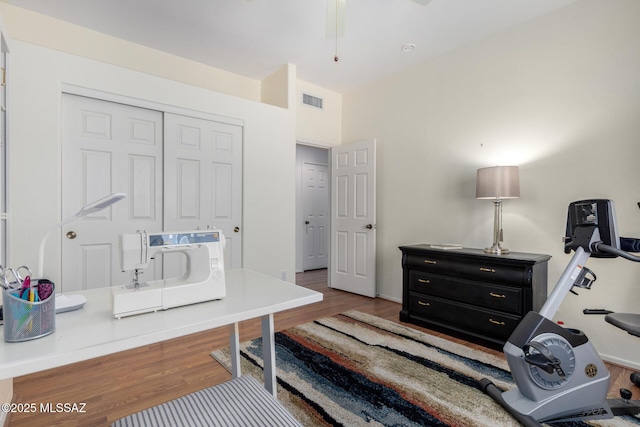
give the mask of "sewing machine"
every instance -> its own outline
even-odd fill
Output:
[[[141,230],[134,234],[127,234],[120,236],[120,248],[122,271],[134,271],[132,283],[125,285],[112,287],[113,305],[113,315],[117,318],[172,308],[175,307],[223,298],[226,294],[223,251],[225,242],[224,235],[218,230],[196,231],[173,233],[161,232],[151,234]],[[181,277],[143,282],[137,281],[141,270],[147,267],[157,253],[182,252],[186,255],[186,272]]]

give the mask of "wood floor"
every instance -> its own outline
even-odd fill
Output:
[[[26,404],[35,403],[38,409],[35,413],[21,413],[11,414],[7,425],[14,427],[91,426],[108,426],[115,420],[132,413],[225,381],[230,379],[230,374],[210,357],[210,351],[228,346],[228,328],[220,328],[215,330],[176,339],[14,379],[14,402]],[[381,299],[373,299],[327,288],[326,283],[326,269],[298,274],[296,278],[297,283],[323,293],[325,298],[322,302],[276,314],[275,319],[275,330],[282,330],[302,323],[354,309],[397,322],[401,306],[397,303]],[[636,399],[640,395],[640,389],[632,385],[629,379],[631,371],[617,366],[608,365],[612,376],[611,389],[617,398],[617,390],[622,387],[632,390]],[[85,404],[83,413],[44,413],[39,410],[41,403]],[[247,321],[240,325],[241,342],[260,336],[260,321]],[[474,348],[481,346],[459,340],[455,340]],[[497,354],[502,353],[482,347],[487,351]]]

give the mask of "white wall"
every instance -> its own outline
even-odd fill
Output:
[[[292,111],[215,92],[116,66],[14,40],[11,56],[11,78],[9,93],[11,109],[9,118],[10,146],[11,259],[13,265],[36,265],[38,241],[47,228],[60,221],[60,160],[61,156],[60,123],[61,84],[69,84],[173,106],[244,120],[243,150],[244,176],[243,224],[244,232],[243,265],[278,278],[283,270],[289,278],[294,277],[295,260],[295,118]],[[59,280],[59,238],[48,241],[45,270],[54,281]],[[273,250],[273,242],[277,240],[278,250]]]
[[[261,99],[261,81],[229,72],[190,60],[126,41],[18,7],[0,1],[0,10],[5,20],[10,38],[115,65],[157,76],[256,101]]]
[[[292,97],[289,93],[290,83],[291,81],[290,76],[293,72],[293,76],[295,79],[295,65],[291,64],[287,64],[269,76],[263,79],[261,85],[261,102],[285,108],[290,108],[289,101]]]
[[[341,134],[342,100],[342,95],[338,93],[328,90],[304,81],[298,80],[296,83],[296,134],[297,140],[313,145],[320,145],[326,147],[338,145],[342,142]],[[323,110],[302,104],[303,92],[324,99]]]
[[[474,199],[476,168],[497,165],[520,165],[522,198],[504,201],[505,247],[515,251],[550,254],[549,289],[553,286],[570,258],[561,251],[568,203],[585,198],[612,198],[616,203],[620,233],[624,236],[640,237],[639,185],[640,133],[640,2],[633,0],[585,0],[478,42],[343,96],[343,141],[375,137],[378,143],[377,254],[378,292],[382,296],[400,301],[402,278],[399,245],[424,242],[461,243],[469,247],[486,247],[492,242],[493,203]],[[639,368],[640,341],[606,323],[601,316],[583,316],[582,308],[605,308],[616,311],[640,312],[640,264],[619,260],[590,260],[589,266],[599,277],[591,291],[581,291],[579,297],[568,296],[557,317],[570,326],[584,330],[605,358]]]

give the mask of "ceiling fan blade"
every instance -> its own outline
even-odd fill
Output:
[[[345,26],[345,12],[346,0],[327,0],[327,24],[326,37],[329,39],[336,39],[344,36]]]

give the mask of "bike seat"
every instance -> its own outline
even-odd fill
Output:
[[[630,313],[610,313],[605,316],[605,320],[609,323],[617,327],[626,331],[631,335],[640,336],[640,314]]]

